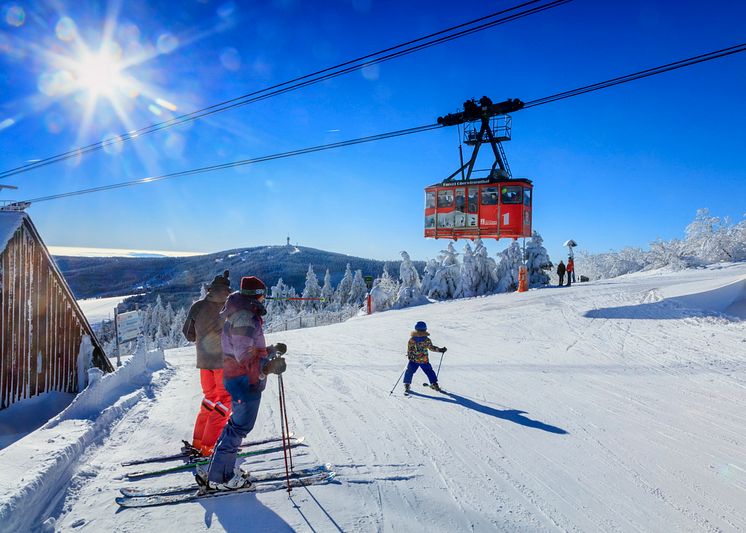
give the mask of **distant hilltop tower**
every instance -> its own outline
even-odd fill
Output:
[[[287,236],[286,245],[287,246],[289,247],[290,245],[290,240],[289,236]]]

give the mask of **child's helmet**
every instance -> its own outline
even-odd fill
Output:
[[[427,330],[427,326],[425,322],[421,321],[420,321],[416,323],[414,329],[417,331],[425,331]]]

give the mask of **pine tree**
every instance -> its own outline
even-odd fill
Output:
[[[479,277],[479,284],[476,290],[477,295],[484,295],[494,293],[497,287],[497,279],[496,272],[497,266],[496,261],[489,256],[488,251],[481,239],[477,239],[475,243],[474,258]]]
[[[147,323],[148,327],[145,331],[151,340],[156,338],[156,334],[159,327],[162,323],[162,318],[165,312],[160,294],[157,295],[155,306],[149,307],[148,312]]]
[[[500,292],[511,292],[516,290],[518,286],[518,269],[523,263],[523,255],[520,246],[517,241],[513,241],[507,248],[498,254],[499,260],[497,268],[498,285],[496,289]]]
[[[401,281],[395,302],[394,307],[401,308],[427,303],[427,299],[422,294],[419,274],[413,264],[409,255],[406,251],[401,251],[402,262],[400,266],[399,277]]]
[[[343,306],[349,302],[354,276],[349,263],[348,263],[342,279],[339,284],[335,293],[335,301],[338,305]]]
[[[322,286],[320,295],[323,300],[320,306],[322,308],[328,308],[332,306],[333,302],[332,302],[334,295],[334,289],[332,285],[330,273],[329,269],[327,268],[325,273],[323,286]]]
[[[439,257],[440,265],[433,277],[428,297],[436,299],[451,299],[460,289],[460,267],[455,249],[453,243],[449,242],[447,249],[442,251]]]
[[[267,299],[266,304],[267,316],[267,321],[269,321],[274,317],[282,316],[288,303],[284,299],[286,296],[286,286],[281,278],[279,278],[276,284],[270,288],[269,294],[270,298]]]
[[[170,331],[173,321],[175,313],[172,307],[170,301],[166,306],[164,310],[163,314],[161,318],[161,326],[164,334]]]
[[[543,239],[538,232],[533,231],[532,238],[526,243],[526,264],[528,271],[528,283],[529,287],[537,287],[549,284],[550,280],[549,272],[551,272],[553,265],[543,244]]]
[[[348,302],[349,305],[360,306],[364,303],[368,290],[361,270],[356,270],[352,281],[352,285],[350,291],[350,296]]]
[[[436,259],[429,259],[424,269],[424,273],[420,285],[420,289],[423,295],[428,295],[430,294],[435,276],[440,266]]]
[[[453,298],[466,298],[476,296],[480,282],[480,277],[476,261],[470,245],[467,241],[464,246],[463,258],[460,270],[460,282]]]
[[[391,308],[395,301],[398,292],[399,286],[398,282],[391,277],[388,271],[388,266],[385,262],[381,276],[373,281],[371,292],[371,297],[377,312],[383,311]]]
[[[309,266],[306,277],[306,281],[302,297],[305,298],[319,298],[321,294],[321,288],[319,284],[318,279],[315,274],[312,265],[309,264]],[[319,302],[315,300],[311,300],[307,301],[304,301],[302,307],[307,310],[313,311],[319,309]]]
[[[186,346],[188,343],[182,332],[183,326],[186,320],[187,312],[184,307],[180,307],[174,316],[169,337],[170,339],[169,344],[171,348]]]

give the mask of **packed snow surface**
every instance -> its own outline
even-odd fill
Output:
[[[284,492],[234,495],[175,506],[118,510],[114,500],[121,486],[159,486],[192,480],[188,472],[129,482],[122,477],[125,472],[149,467],[122,467],[120,462],[178,450],[180,439],[189,439],[201,397],[193,347],[165,352],[169,367],[143,374],[141,389],[125,389],[119,401],[104,393],[101,411],[114,413],[108,422],[99,422],[95,438],[81,439],[80,432],[94,420],[67,420],[38,430],[0,452],[0,462],[21,461],[26,470],[4,469],[0,476],[0,503],[12,501],[9,511],[27,516],[27,525],[35,530],[90,531],[429,531],[746,531],[746,331],[744,314],[746,263],[699,270],[639,273],[611,280],[439,303],[360,317],[336,325],[271,334],[268,340],[289,345],[285,380],[290,426],[309,446],[295,449],[295,466],[331,461],[339,474],[337,483]],[[401,383],[388,395],[406,365],[405,346],[415,321],[426,320],[435,345],[448,347],[439,372],[443,395],[422,387],[424,373],[415,374],[412,397],[403,397]],[[21,499],[8,500],[19,480],[45,468],[52,454],[66,438],[90,444],[50,478],[61,480],[31,507]],[[281,432],[276,379],[271,376],[252,438],[272,436]],[[251,460],[247,466],[256,470],[283,466],[281,453]],[[434,353],[430,359],[437,369],[441,354]]]

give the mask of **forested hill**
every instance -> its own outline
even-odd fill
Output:
[[[141,304],[151,303],[159,293],[164,303],[170,302],[174,307],[187,306],[199,295],[201,284],[210,281],[225,270],[229,270],[233,288],[237,288],[240,277],[248,275],[259,276],[270,288],[280,278],[300,293],[304,287],[309,264],[313,266],[320,283],[323,283],[325,271],[329,269],[334,287],[338,284],[348,263],[353,271],[362,270],[363,275],[377,276],[381,274],[385,263],[393,277],[398,277],[399,261],[387,262],[350,256],[311,248],[285,245],[281,246],[266,246],[231,250],[204,255],[187,257],[147,258],[125,258],[121,257],[99,258],[56,256],[55,260],[78,299],[142,293],[135,301]],[[422,271],[424,262],[415,262],[418,270]]]

